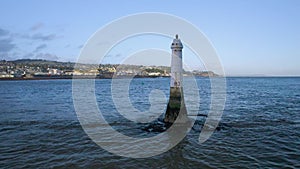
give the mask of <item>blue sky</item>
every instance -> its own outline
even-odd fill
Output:
[[[241,0],[207,1],[178,1],[174,0],[170,1],[147,0],[141,1],[114,1],[116,0],[105,1],[47,0],[43,1],[35,0],[17,1],[19,0],[0,0],[0,59],[12,60],[26,58],[36,58],[65,61],[76,61],[81,48],[91,35],[106,24],[121,17],[132,14],[144,12],[162,12],[178,16],[187,20],[200,29],[208,38],[216,49],[227,75],[300,75],[300,1],[296,0],[257,0],[245,1]],[[118,51],[118,55],[125,55],[126,52]],[[164,50],[169,50],[169,44],[167,44]]]

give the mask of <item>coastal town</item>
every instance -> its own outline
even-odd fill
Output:
[[[0,80],[18,79],[22,80],[31,79],[58,79],[81,78],[113,78],[134,77],[138,78],[155,77],[170,77],[170,67],[164,66],[154,66],[132,65],[110,64],[80,64],[72,62],[65,62],[51,61],[36,59],[22,59],[20,60],[11,61],[1,60],[0,63]],[[190,75],[205,77],[214,77],[218,75],[211,71],[207,71],[193,70],[192,72],[183,70],[183,76],[192,76]]]

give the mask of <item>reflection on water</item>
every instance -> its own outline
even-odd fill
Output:
[[[85,134],[77,119],[73,106],[71,80],[17,81],[0,81],[0,153],[0,168],[107,168],[230,168],[299,168],[300,155],[300,115],[300,78],[227,78],[227,99],[224,113],[220,125],[209,140],[202,144],[198,144],[198,138],[205,116],[199,117],[197,123],[184,139],[179,144],[169,151],[151,158],[135,159],[116,156],[102,149]],[[113,104],[110,91],[110,80],[96,80],[95,91],[99,108],[112,127],[126,135],[141,138],[146,138],[159,134],[140,130],[145,124],[133,122],[120,116]],[[145,111],[150,108],[149,95],[153,89],[161,90],[168,99],[168,89],[169,79],[165,78],[155,79],[136,79],[132,81],[129,89],[131,102],[138,111]],[[207,114],[210,104],[209,100],[210,84],[208,78],[198,78],[197,82],[199,86],[200,104],[200,114]],[[89,127],[106,127],[97,125]],[[113,141],[114,137],[107,140]]]

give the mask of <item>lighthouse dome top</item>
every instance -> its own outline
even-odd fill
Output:
[[[178,48],[182,49],[183,47],[183,46],[180,39],[179,40],[178,35],[177,33],[174,40],[173,38],[173,41],[171,45],[171,49],[176,48]]]

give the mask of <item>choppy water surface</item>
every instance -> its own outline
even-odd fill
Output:
[[[116,156],[102,149],[86,135],[77,119],[72,100],[72,80],[12,81],[0,81],[0,168],[268,168],[300,168],[300,78],[227,78],[227,99],[224,113],[218,129],[209,140],[202,144],[198,144],[198,138],[201,127],[195,125],[183,141],[171,150],[160,155],[143,159],[135,159]],[[141,130],[142,125],[133,123],[119,115],[113,103],[110,86],[112,80],[96,80],[95,91],[99,108],[111,126],[124,134],[136,137],[150,137],[157,133],[149,133]],[[130,83],[129,92],[131,103],[138,111],[145,111],[150,108],[149,95],[154,88],[160,90],[168,97],[169,78],[156,78],[154,79],[135,79]],[[198,78],[197,82],[199,86],[200,102],[200,114],[206,114],[209,109],[210,81],[206,78]],[[165,99],[163,98],[158,106],[163,114],[165,107]],[[198,117],[203,121],[206,117]],[[191,107],[190,111],[197,110]]]

